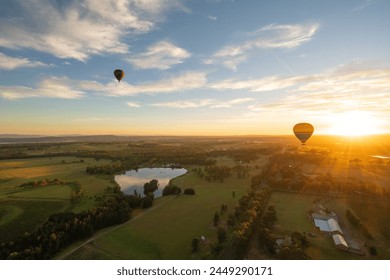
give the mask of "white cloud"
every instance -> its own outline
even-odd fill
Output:
[[[213,99],[202,99],[188,100],[184,100],[168,102],[163,102],[151,104],[151,106],[159,107],[172,108],[182,109],[193,108],[199,108],[203,107],[214,108],[231,108],[232,106],[240,104],[249,102],[255,100],[252,98],[240,98],[238,99],[229,100],[225,101],[221,101]]]
[[[14,86],[0,86],[0,96],[6,99],[12,100],[36,97],[47,97],[51,98],[72,99],[78,99],[84,97],[85,94],[86,93],[78,89],[73,88],[71,80],[64,78],[52,77],[42,81],[37,88]]]
[[[127,60],[136,67],[142,69],[158,69],[165,70],[171,68],[173,65],[182,63],[186,59],[192,55],[184,49],[180,48],[169,42],[165,41],[161,41],[149,47],[146,52],[132,57]]]
[[[7,70],[13,70],[17,68],[30,67],[37,67],[50,66],[46,64],[39,61],[31,61],[30,59],[26,58],[21,58],[8,56],[0,52],[0,69]]]
[[[208,19],[213,20],[211,21],[216,21],[218,18],[216,16],[208,15]]]
[[[215,53],[209,58],[204,60],[204,63],[209,64],[220,64],[232,70],[236,70],[237,65],[247,60],[250,51],[257,49],[274,49],[279,48],[288,49],[297,47],[311,40],[319,28],[319,24],[297,25],[279,25],[271,24],[247,34],[246,38],[241,44],[233,45],[229,45],[224,47]]]
[[[141,94],[157,94],[177,92],[205,87],[207,83],[206,74],[201,72],[188,72],[160,80],[134,85],[129,84],[124,81],[120,83],[114,81],[104,84],[95,81],[83,80],[72,80],[65,77],[53,77],[43,80],[37,88],[19,87],[0,87],[0,97],[8,99],[18,99],[36,97],[45,97],[71,99],[81,98],[88,92],[107,95],[108,96],[133,96]]]
[[[263,104],[252,105],[248,108],[253,112],[262,114],[281,115],[288,115],[291,117],[321,117],[332,114],[351,111],[365,111],[370,112],[388,120],[390,119],[390,69],[349,69],[347,66],[321,74],[307,76],[296,79],[296,84],[292,85],[285,97],[275,102]]]
[[[253,92],[257,92],[277,90],[291,87],[295,85],[300,82],[310,79],[311,77],[307,76],[303,77],[300,76],[284,78],[276,76],[264,77],[266,78],[247,80],[234,80],[230,79],[210,84],[210,88],[221,90],[247,90]]]
[[[104,0],[100,1],[90,0],[63,2],[61,7],[48,0],[20,1],[19,15],[11,21],[4,18],[0,20],[0,47],[16,49],[27,48],[49,53],[60,58],[71,58],[84,61],[91,55],[109,53],[128,53],[128,45],[122,40],[129,32],[138,33],[145,33],[154,28],[156,23],[163,18],[163,14],[167,9],[179,6],[177,1],[156,1],[155,5],[151,1],[129,0]]]
[[[246,103],[253,101],[255,100],[252,98],[237,98],[239,99],[235,99],[219,102],[217,102],[211,106],[209,107],[212,108],[229,108],[235,105]]]
[[[110,121],[113,119],[108,117],[101,118],[103,117],[87,117],[85,118],[80,118],[74,119],[74,121],[79,122],[95,122],[106,121]]]
[[[116,96],[131,96],[141,94],[157,94],[166,93],[177,92],[200,88],[206,86],[207,81],[205,73],[201,72],[186,72],[188,73],[181,74],[164,79],[156,81],[143,83],[142,84],[132,85],[125,82],[121,82],[120,84],[113,82],[101,87],[100,90],[104,92],[109,95]],[[99,90],[98,87],[94,89]]]
[[[13,100],[27,98],[33,97],[37,96],[35,89],[27,87],[17,86],[0,86],[0,96],[5,99]]]
[[[164,102],[151,104],[151,106],[160,107],[175,108],[179,109],[196,108],[205,107],[210,105],[216,102],[212,99],[200,99],[198,100],[184,100],[180,101]]]
[[[38,96],[45,97],[55,98],[68,99],[78,99],[84,97],[85,92],[77,88],[73,88],[72,84],[72,80],[65,78],[51,77],[51,78],[43,80],[40,84],[37,90]]]
[[[140,104],[139,104],[135,102],[126,102],[127,106],[133,108],[137,108],[141,107]]]

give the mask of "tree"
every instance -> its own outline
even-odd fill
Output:
[[[217,229],[217,233],[218,243],[221,244],[225,242],[227,238],[227,232],[225,228],[219,226]]]
[[[214,226],[218,226],[220,218],[220,216],[218,212],[217,210],[214,215],[214,220],[213,218]]]
[[[158,180],[155,179],[151,180],[151,181],[144,184],[144,194],[147,195],[148,193],[152,193],[156,190],[158,189]]]
[[[179,194],[181,193],[181,189],[176,185],[174,185],[170,183],[170,184],[167,185],[163,190],[162,194],[163,196],[173,194]]]
[[[153,202],[153,198],[151,196],[147,195],[146,196],[142,198],[142,208],[148,208],[152,206]]]
[[[191,188],[188,188],[184,190],[184,194],[189,195],[195,195],[195,190]]]
[[[198,251],[199,250],[199,246],[200,240],[197,238],[193,238],[191,243],[192,251],[193,253]]]

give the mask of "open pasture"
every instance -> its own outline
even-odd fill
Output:
[[[11,200],[1,201],[0,206],[0,214],[3,213],[0,217],[0,243],[13,240],[15,237],[20,236],[25,232],[30,232],[40,225],[45,222],[49,215],[58,212],[65,211],[69,205],[65,201],[57,200],[30,200],[17,199]]]
[[[0,196],[6,196],[10,192],[14,193],[15,191],[14,187],[26,182],[44,180],[42,179],[48,178],[52,179],[57,178],[63,181],[71,182],[76,181],[81,184],[87,195],[93,196],[102,192],[106,186],[112,186],[111,177],[102,175],[96,176],[87,175],[85,172],[86,166],[107,164],[110,161],[106,160],[101,160],[97,163],[95,159],[85,158],[82,159],[74,157],[53,157],[51,158],[43,158],[16,160],[4,160],[0,161]]]
[[[66,211],[73,211],[78,212],[89,208],[94,205],[94,195],[100,195],[107,186],[112,186],[113,184],[111,176],[99,175],[98,176],[88,175],[85,172],[86,167],[91,165],[108,163],[109,161],[101,160],[97,163],[94,159],[79,158],[73,157],[54,157],[50,158],[44,158],[5,160],[0,160],[0,241],[3,242],[20,235],[27,231],[32,231],[40,224],[44,222],[51,214]],[[65,182],[78,182],[84,190],[83,200],[74,206],[71,202],[72,187],[66,184],[60,185],[52,185],[33,187],[18,187],[24,183],[44,180],[47,178],[52,179],[57,178]]]
[[[174,179],[174,183],[183,189],[188,188],[194,188],[196,195],[180,195],[158,207],[158,204],[171,196],[159,198],[155,201],[156,209],[147,212],[140,219],[136,218],[125,225],[95,240],[94,243],[82,248],[76,253],[68,257],[69,259],[86,258],[143,259],[197,259],[202,256],[195,254],[191,254],[191,241],[194,237],[199,238],[203,235],[207,238],[207,242],[201,245],[208,247],[211,242],[216,240],[216,229],[213,225],[213,216],[215,212],[220,210],[222,204],[228,205],[228,211],[225,215],[232,212],[239,199],[246,191],[250,185],[250,177],[243,179],[238,179],[233,176],[225,179],[224,183],[216,182],[209,182],[199,178],[194,172],[190,172]],[[233,190],[236,194],[235,198],[231,197]],[[104,255],[96,255],[99,251]]]

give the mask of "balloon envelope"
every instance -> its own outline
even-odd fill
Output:
[[[120,80],[123,79],[124,75],[124,71],[120,69],[116,69],[114,72],[114,75],[118,81],[118,82],[122,81]]]
[[[311,124],[307,123],[299,123],[294,126],[293,131],[295,135],[302,143],[302,145],[304,145],[306,141],[310,138],[314,131],[314,127]]]

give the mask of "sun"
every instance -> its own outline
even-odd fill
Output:
[[[375,134],[379,134],[382,132],[380,128],[381,121],[373,116],[373,115],[366,111],[349,111],[351,112],[346,112],[332,115],[330,122],[330,127],[327,134],[337,135],[350,136],[361,136]]]

